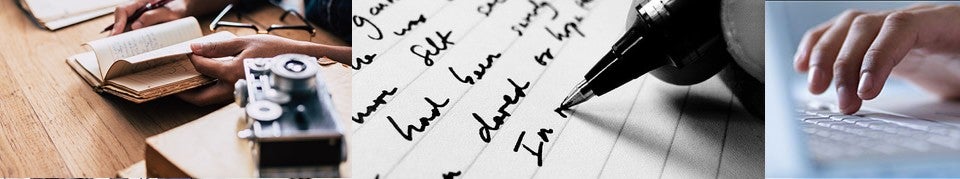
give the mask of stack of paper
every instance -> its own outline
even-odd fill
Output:
[[[130,0],[73,0],[69,1],[55,0],[19,0],[20,5],[29,13],[31,14],[38,24],[50,30],[56,30],[71,25],[101,16],[112,13],[118,5],[128,2]]]

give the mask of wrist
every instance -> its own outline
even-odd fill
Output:
[[[311,42],[305,41],[300,41],[290,40],[295,42],[293,43],[295,47],[290,53],[297,53],[306,55],[318,58],[327,58],[334,61],[345,64],[351,64],[350,57],[351,59],[351,47],[345,46],[335,46]]]
[[[302,41],[296,41],[297,46],[296,51],[296,53],[302,54],[318,58],[324,57],[322,51],[324,51],[324,46],[320,44],[310,42]]]

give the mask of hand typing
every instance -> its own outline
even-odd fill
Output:
[[[840,110],[846,114],[851,114],[860,109],[863,100],[871,100],[879,95],[888,77],[892,74],[903,77],[925,89],[946,98],[960,98],[960,70],[960,59],[955,58],[960,54],[956,49],[960,49],[960,25],[954,21],[960,17],[960,6],[954,5],[933,6],[929,5],[917,5],[911,7],[897,10],[877,12],[865,12],[850,10],[808,31],[802,39],[795,56],[795,67],[797,71],[808,72],[809,88],[810,93],[820,94],[830,86],[831,81],[835,81]]]

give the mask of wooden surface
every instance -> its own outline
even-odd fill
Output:
[[[245,121],[241,121],[243,109],[236,105],[231,104],[191,122],[146,139],[147,143],[145,168],[146,176],[150,177],[173,178],[189,177],[198,178],[246,178],[257,177],[256,165],[251,148],[251,141],[237,137],[236,131],[248,126]],[[340,177],[350,177],[349,163],[343,163],[340,168]],[[350,119],[340,118],[341,125],[349,125]],[[321,153],[308,153],[303,156],[310,156],[325,155]],[[137,168],[135,164],[132,168]]]
[[[0,117],[0,177],[114,177],[117,172],[143,159],[145,138],[188,122],[223,106],[223,104],[204,107],[197,107],[174,98],[165,98],[142,104],[135,104],[113,96],[97,94],[63,62],[69,55],[83,52],[82,43],[105,37],[99,30],[113,22],[113,17],[109,15],[53,32],[41,29],[33,23],[13,1],[1,1],[0,7],[0,63],[0,107],[3,111]],[[327,75],[331,84],[335,83],[333,91],[338,109],[345,117],[349,110],[350,88],[349,70],[342,70],[343,75]],[[207,34],[206,26],[212,17],[199,17]],[[331,44],[343,44],[332,38],[320,38]],[[326,33],[320,32],[318,36],[331,37]]]
[[[256,168],[249,140],[241,139],[236,136],[236,132],[244,126],[241,120],[243,110],[234,104],[232,104],[194,121],[160,134],[147,138],[146,161],[146,167],[147,175],[151,177],[240,177],[245,178],[256,177]]]

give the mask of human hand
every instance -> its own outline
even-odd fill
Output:
[[[115,10],[114,15],[115,19],[113,29],[110,36],[119,34],[130,30],[134,30],[153,25],[178,19],[188,16],[186,13],[187,9],[185,0],[175,0],[168,3],[163,7],[144,12],[140,17],[131,23],[128,28],[127,21],[129,17],[138,9],[145,6],[148,3],[156,2],[158,0],[137,0],[118,6]]]
[[[956,23],[956,19],[960,17],[960,6],[954,5],[933,6],[929,5],[918,5],[898,10],[868,13],[850,10],[808,31],[801,41],[794,59],[796,71],[808,72],[809,92],[816,94],[824,92],[830,85],[831,81],[835,81],[840,110],[846,114],[851,114],[859,110],[863,100],[869,100],[878,96],[883,87],[884,83],[891,73],[901,75],[927,89],[945,97],[958,97],[960,92],[956,92],[960,85],[960,72],[949,75],[932,75],[945,73],[944,70],[960,71],[960,63],[951,63],[955,66],[938,66],[930,64],[941,64],[959,59],[942,57],[957,57],[960,53],[960,23]],[[920,66],[933,69],[916,70]],[[933,81],[948,81],[944,83],[937,83]],[[925,59],[934,56],[942,58]]]
[[[177,94],[178,97],[190,103],[201,106],[219,103],[228,101],[233,98],[234,83],[240,79],[244,78],[243,64],[242,60],[248,58],[267,58],[288,53],[299,53],[304,54],[305,42],[297,41],[271,35],[250,35],[219,42],[208,42],[191,44],[191,48],[194,53],[189,57],[195,68],[199,73],[218,79],[217,83],[206,87],[187,91]],[[232,59],[219,60],[213,58],[226,57],[234,56]]]

